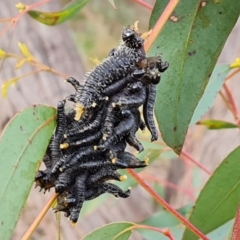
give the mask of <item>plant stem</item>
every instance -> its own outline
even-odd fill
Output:
[[[237,69],[227,76],[225,80],[226,80],[226,81],[230,79],[236,74],[239,72],[240,72],[240,68],[237,68]]]
[[[207,169],[202,165],[195,160],[191,155],[183,150],[182,149],[181,155],[186,157],[187,158],[193,163],[205,172],[210,175],[212,175],[212,172]]]
[[[240,206],[239,204],[238,208],[234,224],[233,229],[231,240],[239,240],[240,238]]]
[[[155,177],[149,174],[146,174],[144,170],[143,172],[139,173],[140,177],[141,177],[145,180],[151,181],[153,182],[157,182],[163,185],[164,186],[166,186],[182,193],[187,195],[192,199],[190,200],[195,201],[195,198],[191,191],[190,191],[187,189],[182,188],[177,185],[174,184],[170,182],[164,180],[157,177]]]
[[[25,233],[23,237],[22,236],[21,240],[26,240],[30,239],[31,236],[37,227],[40,223],[43,218],[53,203],[57,197],[58,194],[56,193],[54,193],[50,198],[42,210],[39,214],[35,219],[34,221]]]
[[[136,173],[131,169],[127,169],[128,173],[147,191],[156,201],[168,211],[172,214],[183,224],[200,238],[200,239],[205,240],[209,240],[209,238],[208,238],[200,231],[186,219],[174,209],[164,200],[148,185],[139,177],[137,173]]]
[[[234,114],[232,108],[230,105],[230,104],[223,93],[221,89],[221,91],[219,93],[226,106],[229,110],[230,111],[231,111],[234,116]]]
[[[234,117],[237,124],[238,125],[240,124],[240,120],[238,111],[236,105],[236,104],[231,91],[228,87],[226,83],[225,82],[223,86],[228,98],[228,100],[231,106],[233,114],[234,114]]]
[[[143,6],[148,9],[152,10],[153,8],[154,7],[142,0],[134,0],[135,2]]]
[[[145,225],[141,225],[137,224],[132,228],[137,229],[147,229],[155,231],[161,233],[167,237],[171,240],[174,240],[174,238],[170,231],[168,230],[170,229],[165,228],[167,229],[162,229],[150,226]]]
[[[144,47],[146,52],[148,52],[153,43],[156,39],[159,34],[169,18],[176,7],[178,5],[179,1],[180,0],[170,0],[168,4],[164,10],[160,17],[153,28],[151,33],[145,42]]]

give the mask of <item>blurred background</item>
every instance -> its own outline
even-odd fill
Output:
[[[118,10],[114,9],[107,0],[103,1],[92,0],[72,19],[63,24],[52,27],[41,24],[26,15],[21,18],[14,29],[10,29],[7,33],[1,36],[0,48],[12,53],[19,54],[18,41],[26,44],[31,53],[42,63],[68,76],[72,76],[82,81],[84,73],[92,69],[96,63],[96,59],[101,60],[106,57],[109,51],[119,44],[121,31],[125,25],[132,24],[138,20],[141,33],[147,31],[151,10],[144,7],[134,1],[126,0],[114,0]],[[139,157],[143,158],[150,157],[151,165],[138,174],[149,184],[168,202],[175,208],[186,206],[194,201],[209,175],[194,165],[186,158],[180,159],[169,149],[165,145],[161,139],[155,143],[149,144],[149,133],[139,133],[139,137],[144,144],[145,150]],[[117,200],[112,196],[105,195],[98,198],[93,201],[84,203],[80,218],[76,226],[72,227],[65,217],[61,216],[61,235],[63,240],[72,239],[80,239],[94,229],[115,221],[129,221],[140,223],[163,209],[139,186],[130,177],[118,186],[126,190],[128,186],[134,187],[130,198]],[[10,87],[6,98],[0,97],[0,134],[6,123],[19,111],[32,104],[43,104],[55,106],[59,100],[72,93],[72,88],[63,82],[64,78],[50,73],[39,73],[22,78],[14,87]],[[208,131],[205,127],[195,126],[190,128],[183,149],[207,169],[212,172],[223,158],[240,143],[239,132],[235,129],[230,129],[218,131]],[[52,193],[40,193],[33,187],[16,228],[12,239],[19,239],[27,229],[50,197]],[[229,38],[219,59],[220,63],[230,63],[240,56],[240,21],[238,21]],[[57,238],[57,222],[55,214],[50,210],[45,217],[31,238],[51,240]],[[14,69],[15,61],[10,58],[1,59],[0,78],[0,85],[8,80],[33,70],[31,66],[26,64],[19,69]],[[220,119],[234,122],[234,118],[224,105],[222,99],[218,96],[213,107],[208,111],[204,118]],[[0,19],[14,17],[18,12],[14,5],[19,1],[1,1]],[[45,11],[58,11],[69,1],[53,0],[37,9]],[[236,87],[239,81],[239,74],[229,81],[229,86],[236,101],[240,102],[239,88]],[[130,239],[144,239],[139,233],[135,232]],[[23,4],[31,4],[36,1],[25,0]],[[148,3],[153,6],[155,1],[149,0]],[[164,59],[164,49],[160,49],[162,54]],[[2,22],[0,31],[5,27]],[[240,110],[240,103],[237,108]]]

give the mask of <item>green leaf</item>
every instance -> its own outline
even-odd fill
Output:
[[[185,226],[180,223],[174,216],[165,210],[162,210],[140,223],[140,224],[147,225],[160,228],[168,228],[176,240],[177,239],[181,239]],[[156,232],[143,229],[140,229],[136,231],[139,231],[144,238],[144,239],[149,240],[154,240],[156,239],[161,240],[165,240],[169,239],[167,237]],[[188,213],[192,206],[192,204],[189,204],[178,210],[178,211],[182,216],[186,217]]]
[[[155,109],[156,116],[163,139],[177,154],[180,154],[188,127],[195,109],[204,92],[207,83],[226,40],[238,18],[240,10],[240,0],[205,1],[197,0],[181,0],[159,36],[150,50],[149,55],[152,56],[161,51],[164,61],[168,61],[170,65],[168,70],[162,76],[161,82],[158,86],[158,91]],[[150,23],[150,28],[152,28],[159,18],[169,1],[167,0],[156,1]]]
[[[53,131],[55,126],[55,108],[39,105],[34,105],[17,114],[7,125],[0,140],[0,157],[1,155],[0,166],[1,171],[0,178],[1,185],[0,192],[0,240],[9,240],[20,215],[21,210],[25,203],[34,180],[35,175],[42,160]]]
[[[212,231],[225,223],[230,220],[235,216],[240,198],[240,180],[239,176],[240,162],[240,147],[238,147],[228,155],[215,171],[206,184],[202,190],[193,208],[190,216],[189,221],[194,225],[201,231],[206,234]],[[183,240],[190,240],[199,239],[190,230],[186,229],[184,235]]]
[[[124,240],[128,239],[131,234],[132,229],[126,230],[127,229],[132,227],[136,224],[129,222],[117,222],[109,224],[95,230],[89,234],[85,236],[82,240]]]
[[[227,64],[219,64],[215,66],[215,67],[203,95],[194,111],[193,116],[191,120],[190,125],[194,125],[212,106],[216,97],[222,86],[226,77],[230,70],[230,66]]]
[[[74,16],[85,6],[88,1],[89,0],[74,0],[76,1],[72,1],[64,7],[61,11],[57,12],[45,12],[32,10],[28,11],[28,14],[34,19],[38,21],[47,25],[55,25],[60,24],[66,21]]]
[[[213,130],[214,129],[219,129],[234,128],[238,128],[238,125],[228,122],[220,120],[215,120],[212,119],[208,120],[202,120],[198,122],[197,121],[197,125],[204,125],[209,129]]]
[[[212,240],[227,239],[229,232],[233,224],[233,220],[231,220],[229,221],[213,231],[207,235],[208,238]]]

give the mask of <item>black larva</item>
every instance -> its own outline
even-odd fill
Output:
[[[123,181],[127,177],[118,173],[117,169],[134,168],[142,168],[148,166],[148,159],[141,161],[132,154],[125,151],[127,144],[135,148],[139,151],[143,151],[143,146],[136,136],[138,129],[144,129],[146,125],[152,135],[152,141],[157,139],[157,130],[154,123],[153,111],[156,94],[156,86],[160,81],[161,75],[168,67],[168,63],[162,61],[161,57],[146,57],[143,47],[143,40],[133,27],[128,26],[122,32],[122,43],[117,47],[111,50],[107,58],[85,77],[85,82],[82,86],[76,79],[71,77],[67,81],[75,88],[75,93],[71,94],[57,104],[57,127],[52,137],[44,158],[46,169],[38,172],[35,178],[36,185],[45,191],[53,187],[58,194],[55,211],[63,211],[73,223],[77,222],[81,209],[85,201],[93,199],[104,193],[108,193],[120,198],[127,198],[130,194],[130,189],[124,191],[115,185],[105,181],[112,180]],[[73,101],[73,107],[65,114],[65,100]],[[142,121],[139,110],[142,105],[144,121]]]

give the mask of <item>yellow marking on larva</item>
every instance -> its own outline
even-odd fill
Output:
[[[65,142],[66,143],[60,144],[60,149],[65,149],[69,147],[69,144]]]
[[[120,181],[124,181],[128,178],[127,177],[126,175],[122,175],[121,177],[120,175]]]
[[[109,135],[105,133],[105,135],[104,133],[102,138],[105,142],[109,136]]]
[[[74,228],[76,225],[77,224],[71,221],[71,224]]]
[[[74,120],[78,121],[79,119],[80,121],[81,117],[85,110],[84,106],[80,103],[76,103],[74,106],[74,109],[76,113],[75,116]]]
[[[111,160],[112,164],[115,164],[116,162],[116,158],[112,158]]]
[[[147,166],[149,163],[149,158],[146,158],[144,161]]]
[[[93,102],[91,106],[94,108],[98,105],[97,104],[96,102]]]

